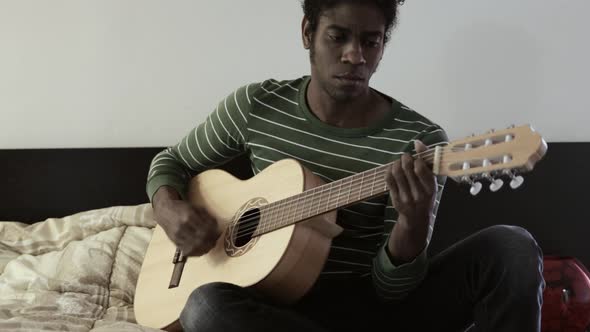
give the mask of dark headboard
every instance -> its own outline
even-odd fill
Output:
[[[83,211],[117,205],[135,205],[149,202],[145,189],[146,180],[151,159],[165,147],[143,147],[141,148],[92,148],[70,149],[34,149],[0,150],[0,221],[12,220],[33,223],[51,217],[61,217]],[[230,170],[241,179],[250,176],[250,167],[239,167],[246,160],[241,160],[231,164],[222,165],[221,167]]]
[[[116,205],[133,205],[147,202],[145,191],[145,181],[151,159],[162,148],[99,148],[95,149],[46,149],[0,150],[0,172],[2,176],[0,188],[0,220],[13,220],[27,222],[37,222],[49,217],[61,217],[77,212]]]
[[[486,226],[502,223],[523,226],[535,236],[546,254],[570,255],[579,258],[586,266],[590,268],[590,247],[588,243],[590,235],[590,200],[587,191],[590,186],[590,175],[587,170],[590,162],[590,143],[585,142],[573,143],[563,143],[549,143],[545,158],[540,161],[530,173],[523,174],[525,181],[521,187],[515,190],[511,190],[507,182],[499,192],[491,193],[485,185],[479,195],[474,197],[470,195],[468,186],[459,185],[452,181],[448,183],[440,206],[439,215],[432,242],[432,251],[435,252],[449,245],[456,240]]]
[[[524,175],[526,183],[520,188],[512,191],[507,185],[498,192],[492,194],[485,187],[477,197],[470,196],[468,187],[449,181],[441,203],[430,252],[436,253],[460,238],[486,226],[503,223],[524,226],[536,237],[546,254],[574,255],[590,267],[590,248],[586,243],[590,230],[590,217],[589,200],[585,190],[590,187],[590,177],[585,170],[590,159],[590,143],[549,143],[547,154],[536,166],[533,171]],[[60,217],[87,210],[117,205],[131,205],[149,202],[145,190],[145,181],[149,165],[154,155],[163,149],[162,147],[141,148],[0,150],[0,220],[35,222],[50,217]],[[250,173],[245,158],[239,158],[222,167],[243,179]]]

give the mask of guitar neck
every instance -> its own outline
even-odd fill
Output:
[[[338,209],[384,194],[389,190],[386,181],[386,175],[394,161],[390,163],[335,181],[305,191],[301,193],[279,201],[263,206],[260,210],[260,227],[254,232],[253,236],[261,235],[286,226]],[[419,154],[431,157],[425,159],[429,165],[433,166],[433,170],[436,174],[436,162],[429,162],[436,153],[434,148]]]
[[[502,185],[492,178],[501,174],[510,177],[513,190],[523,182],[515,177],[516,173],[530,171],[534,166],[546,153],[547,145],[543,137],[528,124],[519,127],[511,126],[506,129],[498,131],[493,130],[483,135],[475,135],[451,142],[443,147],[439,145],[413,156],[420,157],[430,165],[434,174],[447,176],[454,180],[472,184],[472,194],[476,195],[482,184],[472,182],[478,179],[494,180],[491,190],[497,191]],[[387,193],[386,174],[393,162],[308,190],[294,196],[260,207],[260,226],[253,235],[259,235],[338,209]]]

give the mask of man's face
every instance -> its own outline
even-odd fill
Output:
[[[342,4],[323,12],[319,19],[317,30],[309,43],[311,62],[312,77],[327,94],[338,101],[346,101],[365,94],[369,92],[369,80],[376,69],[382,56],[384,47],[385,22],[384,17],[376,7],[356,4]],[[307,35],[311,36],[311,32]]]

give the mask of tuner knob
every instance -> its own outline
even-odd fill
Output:
[[[470,192],[473,196],[477,195],[481,190],[482,188],[482,184],[479,182],[475,182],[468,176],[464,176],[460,179],[464,182],[471,185]]]
[[[489,187],[492,192],[495,192],[502,188],[503,184],[504,184],[503,180],[499,179],[495,179],[494,181],[493,179]]]
[[[470,193],[474,196],[475,196],[480,192],[482,188],[482,184],[479,182],[472,182],[472,185],[470,189]]]
[[[524,181],[524,178],[521,176],[512,176],[512,179],[510,183],[510,187],[513,189],[515,189],[521,186]]]
[[[507,175],[511,178],[510,187],[513,189],[515,189],[519,187],[523,184],[524,180],[524,178],[523,177],[519,175],[517,176],[514,171],[510,170],[504,170],[504,172],[503,173]]]

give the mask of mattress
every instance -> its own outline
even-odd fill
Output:
[[[156,224],[150,203],[130,206],[117,206],[81,212],[61,218],[52,218],[29,224],[7,220],[0,223],[0,331],[89,331],[96,332],[119,331],[158,331],[137,324],[134,316],[133,303],[136,284],[145,252]]]

